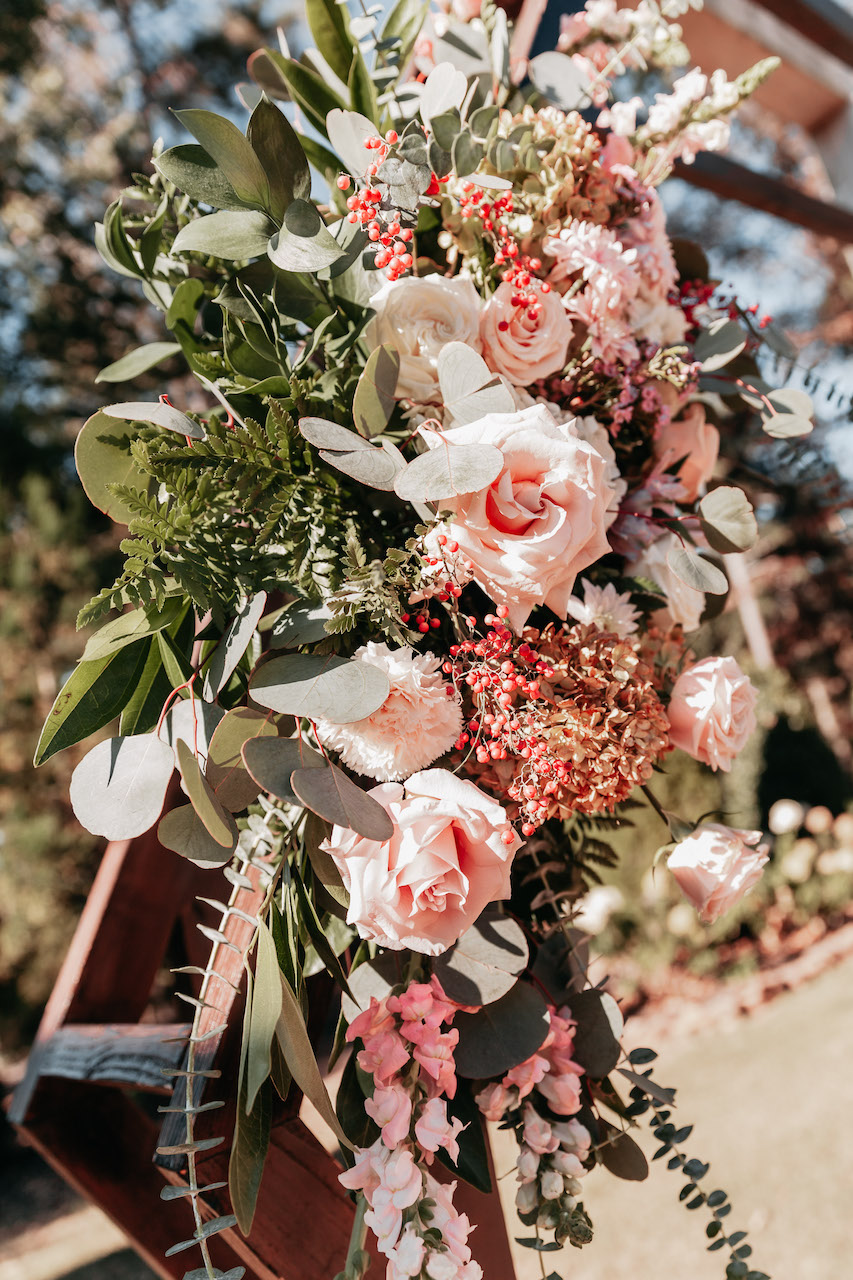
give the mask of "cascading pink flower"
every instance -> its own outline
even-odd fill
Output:
[[[384,843],[361,836],[349,828],[336,827],[323,847],[332,856],[350,895],[348,922],[356,926],[361,936],[395,950],[406,948],[433,955],[442,953],[473,923],[488,903],[509,896],[511,860],[522,841],[509,825],[504,808],[472,783],[435,768],[413,775],[404,786],[387,782],[368,792],[386,809],[394,824],[393,835]]]
[[[670,735],[671,742],[714,770],[730,771],[732,761],[743,748],[756,727],[755,706],[758,698],[754,686],[733,657],[709,657],[684,670],[674,684],[667,713],[671,728]]]
[[[468,1126],[455,1116],[452,1120],[448,1117],[446,1104],[443,1099],[437,1097],[427,1100],[415,1125],[415,1134],[418,1145],[426,1155],[427,1164],[431,1161],[433,1154],[441,1148],[445,1149],[455,1164],[459,1159],[458,1135]]]
[[[372,1097],[365,1100],[365,1111],[375,1122],[379,1126],[383,1143],[390,1148],[398,1147],[408,1135],[412,1116],[412,1101],[409,1095],[401,1085],[392,1083],[388,1085],[377,1084]]]
[[[430,447],[442,447],[442,439],[451,444],[488,444],[500,449],[504,460],[500,474],[487,488],[476,493],[460,494],[441,503],[452,512],[446,529],[472,564],[474,578],[496,603],[507,605],[509,624],[519,633],[534,606],[544,604],[564,620],[577,574],[608,553],[608,509],[614,494],[608,478],[608,464],[599,452],[556,421],[545,405],[536,404],[513,414],[490,414],[478,421],[437,434],[424,432]]]

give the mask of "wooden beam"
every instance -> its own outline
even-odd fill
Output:
[[[701,153],[690,166],[679,162],[674,167],[674,175],[697,187],[768,213],[813,232],[817,235],[831,237],[845,244],[853,244],[853,212],[839,206],[822,201],[777,178],[753,170],[726,157],[711,153]]]
[[[59,1028],[38,1051],[37,1070],[40,1076],[90,1082],[94,1084],[113,1085],[161,1094],[171,1094],[174,1082],[163,1072],[180,1066],[185,1053],[185,1043],[192,1026],[186,1024],[73,1024]]]
[[[753,0],[762,8],[772,13],[792,29],[836,58],[853,68],[853,14],[834,0]]]

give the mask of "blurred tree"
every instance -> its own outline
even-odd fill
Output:
[[[96,373],[132,346],[164,336],[161,321],[134,282],[109,272],[95,252],[92,226],[134,171],[143,167],[157,136],[175,137],[168,108],[185,104],[244,115],[233,93],[250,52],[270,38],[261,26],[261,0],[211,0],[195,7],[176,0],[5,0],[0,6],[0,321],[0,1037],[12,1048],[31,1033],[87,890],[97,845],[73,820],[67,802],[69,775],[78,756],[69,751],[34,774],[30,764],[38,731],[63,677],[80,654],[73,621],[80,606],[114,571],[115,531],[87,502],[76,481],[70,450],[81,423],[104,400],[104,388],[93,385]],[[163,389],[153,374],[146,385]]]

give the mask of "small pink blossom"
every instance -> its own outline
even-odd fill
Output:
[[[395,1021],[388,1008],[386,1001],[378,1001],[375,997],[371,997],[368,1009],[361,1012],[349,1023],[346,1033],[346,1040],[349,1044],[356,1039],[366,1040],[380,1032],[395,1029]]]
[[[554,1134],[550,1123],[536,1112],[528,1102],[523,1111],[524,1124],[523,1135],[525,1143],[535,1152],[540,1155],[548,1154],[557,1150],[560,1144],[558,1137]]]
[[[368,1038],[364,1043],[364,1047],[357,1055],[358,1065],[366,1072],[374,1076],[377,1080],[382,1081],[389,1079],[403,1068],[409,1062],[409,1053],[402,1039],[396,1031],[383,1031]]]
[[[533,1056],[510,1070],[503,1079],[503,1085],[507,1088],[514,1086],[518,1089],[519,1100],[526,1097],[543,1078],[549,1069],[548,1059],[535,1053]]]
[[[454,1050],[459,1038],[459,1032],[455,1028],[443,1033],[439,1029],[413,1024],[410,1034],[414,1041],[417,1032],[413,1056],[423,1068],[434,1083],[435,1093],[445,1093],[451,1100],[456,1094],[456,1083]]]
[[[395,1247],[388,1255],[386,1274],[386,1280],[408,1280],[421,1274],[426,1246],[423,1238],[419,1236],[411,1223],[407,1223],[401,1234]]]
[[[580,1083],[578,1077],[571,1073],[559,1074],[549,1073],[542,1081],[538,1087],[540,1092],[547,1100],[552,1111],[560,1115],[573,1115],[580,1109],[581,1103]]]
[[[428,983],[410,983],[407,989],[399,995],[387,997],[387,1008],[398,1015],[403,1019],[402,1035],[409,1036],[409,1029],[405,1024],[421,1020],[430,1028],[438,1027],[443,1022],[450,1022],[458,1007],[447,999],[437,978],[434,974]]]
[[[497,1122],[501,1120],[506,1110],[515,1103],[516,1095],[501,1083],[493,1082],[486,1086],[481,1092],[476,1095],[476,1101],[479,1108],[486,1120]]]
[[[415,1125],[415,1133],[418,1144],[427,1155],[427,1163],[431,1161],[432,1155],[440,1148],[445,1149],[455,1164],[458,1160],[459,1152],[457,1137],[467,1127],[457,1118],[449,1119],[445,1100],[438,1098],[433,1098],[426,1103]]]
[[[357,1149],[355,1164],[338,1175],[338,1180],[349,1190],[362,1191],[370,1204],[373,1195],[382,1182],[382,1170],[390,1154],[379,1139],[370,1148]]]
[[[372,1118],[381,1129],[383,1144],[392,1149],[400,1145],[408,1136],[412,1113],[412,1101],[405,1089],[399,1083],[385,1086],[377,1084],[372,1098],[365,1099],[364,1107],[366,1114]]]
[[[395,1208],[403,1209],[409,1207],[420,1199],[423,1187],[422,1174],[416,1163],[412,1152],[407,1149],[397,1149],[390,1154],[382,1166],[380,1191],[386,1192]]]

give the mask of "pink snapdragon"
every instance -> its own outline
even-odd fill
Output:
[[[415,1135],[418,1143],[425,1155],[426,1162],[431,1163],[432,1155],[441,1148],[447,1151],[454,1163],[458,1161],[459,1151],[457,1137],[466,1127],[459,1118],[448,1119],[446,1103],[440,1098],[433,1098],[427,1101],[415,1126]]]
[[[408,1135],[412,1114],[412,1102],[410,1096],[400,1084],[392,1084],[386,1085],[376,1085],[373,1097],[365,1100],[365,1111],[381,1129],[383,1143],[389,1148],[394,1148],[400,1145]]]

